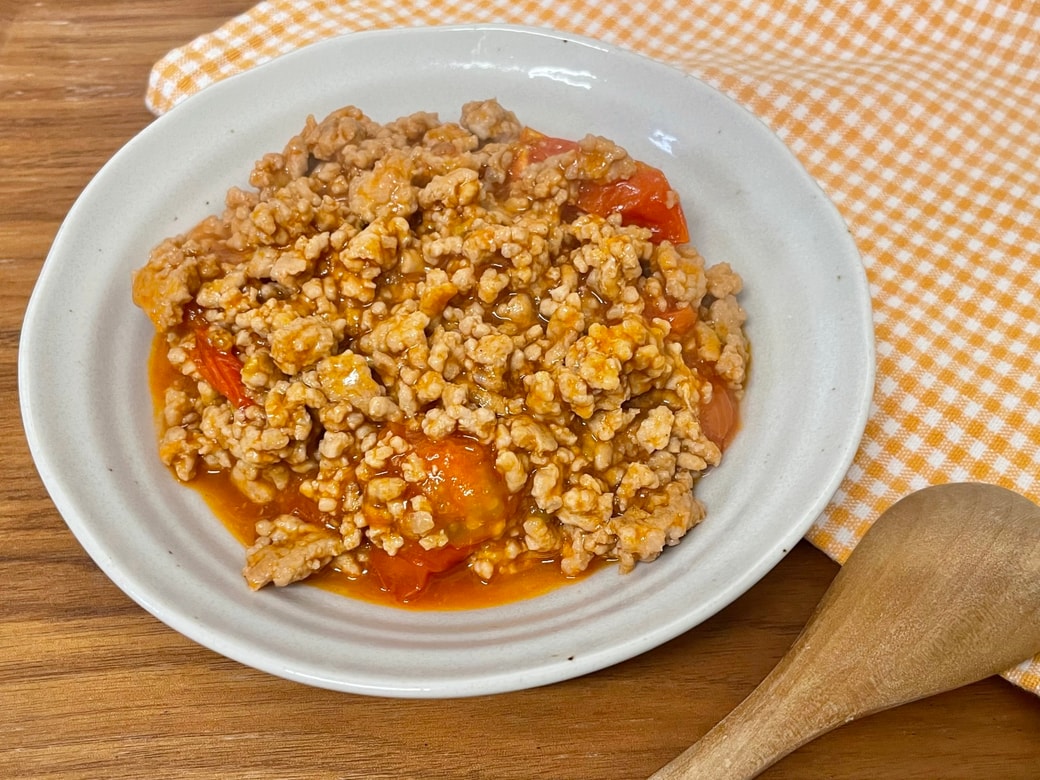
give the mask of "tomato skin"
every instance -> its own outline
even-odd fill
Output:
[[[570,151],[579,150],[579,143],[575,141],[548,136],[526,127],[521,136],[521,141],[526,147],[528,151],[528,162],[532,163],[544,161],[550,157]]]
[[[446,572],[463,562],[473,548],[459,548],[450,546],[426,550],[417,543],[408,541],[392,556],[376,545],[372,545],[369,553],[368,571],[379,579],[382,589],[388,592],[399,602],[406,602],[423,592],[434,575]]]
[[[519,176],[526,167],[533,163],[541,162],[555,155],[574,150],[578,150],[579,146],[577,142],[545,135],[526,126],[522,131],[513,159],[509,167],[509,177],[514,178]]]
[[[731,392],[725,385],[718,381],[713,381],[713,392],[711,400],[701,405],[700,416],[701,427],[704,435],[723,450],[735,432],[737,420],[737,404]]]
[[[608,183],[585,182],[581,185],[577,205],[589,213],[604,217],[618,212],[625,223],[633,224],[650,229],[654,242],[669,241],[676,244],[688,242],[689,238],[687,223],[681,205],[662,171],[642,163],[638,163],[635,173],[629,178]]]
[[[242,376],[242,364],[235,351],[223,349],[215,344],[209,336],[210,325],[203,316],[203,310],[194,302],[185,307],[183,323],[195,336],[195,346],[190,350],[199,373],[213,388],[217,392],[225,397],[237,408],[244,408],[256,403],[248,396]]]
[[[453,568],[467,558],[475,546],[459,547],[448,545],[428,550],[417,543],[407,541],[397,553],[413,565],[434,573],[442,573]]]
[[[200,375],[219,393],[224,396],[237,408],[244,408],[255,403],[245,392],[245,387],[241,377],[242,364],[234,354],[216,349],[204,336],[197,339],[194,354]]]
[[[427,568],[419,567],[402,557],[390,555],[377,545],[372,545],[368,560],[368,573],[373,574],[379,579],[382,589],[388,592],[399,602],[405,602],[422,592],[427,586],[431,573]]]

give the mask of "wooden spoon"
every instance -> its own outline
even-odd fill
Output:
[[[1040,652],[1040,507],[1012,491],[990,485],[967,483],[929,487],[902,499],[878,518],[836,577],[798,639],[765,680],[734,711],[695,744],[652,776],[652,780],[752,778],[808,741],[850,720],[984,679]]]

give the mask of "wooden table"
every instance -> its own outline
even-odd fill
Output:
[[[804,542],[750,593],[701,626],[653,651],[599,673],[541,689],[483,698],[445,701],[382,700],[307,688],[244,667],[191,643],[136,606],[97,569],[65,527],[34,471],[18,415],[16,360],[20,324],[30,292],[55,232],[76,196],[105,160],[152,119],[141,102],[149,67],[163,53],[248,8],[251,0],[41,0],[0,0],[0,427],[5,445],[0,452],[0,582],[0,777],[101,778],[187,777],[514,778],[641,778],[665,763],[726,713],[766,674],[794,638],[838,567]],[[770,778],[1040,778],[1040,699],[997,678],[856,722],[800,750],[765,774]]]

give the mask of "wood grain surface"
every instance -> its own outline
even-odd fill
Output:
[[[16,365],[20,325],[36,276],[67,209],[107,158],[153,119],[141,102],[150,65],[161,55],[250,6],[249,0],[78,0],[74,2],[0,0],[0,404],[0,582],[0,778],[576,778],[645,778],[703,734],[759,682],[792,642],[838,567],[804,542],[756,587],[716,617],[654,651],[596,674],[536,690],[464,700],[409,701],[368,698],[303,687],[247,668],[193,644],[137,607],[100,572],[67,530],[34,471],[18,412]],[[765,778],[1040,778],[1040,700],[995,677],[979,684],[854,722],[806,746],[767,771]]]

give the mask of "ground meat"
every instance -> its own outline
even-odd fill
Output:
[[[733,407],[743,393],[749,354],[739,276],[725,263],[708,267],[692,245],[665,240],[619,213],[594,214],[580,207],[589,186],[607,186],[645,169],[616,144],[598,135],[548,148],[495,100],[466,105],[457,124],[423,112],[381,126],[352,106],[307,123],[281,153],[265,155],[252,170],[251,189],[230,189],[224,212],[159,245],[133,279],[134,300],[153,321],[177,377],[163,393],[160,457],[186,483],[202,470],[224,472],[249,500],[273,508],[258,524],[244,573],[251,587],[289,584],[330,565],[362,573],[374,549],[392,556],[454,551],[484,580],[514,569],[525,557],[554,558],[566,574],[580,573],[596,559],[616,560],[623,571],[655,558],[704,518],[705,509],[693,495],[698,476],[719,462],[730,426],[717,427],[721,401]],[[278,511],[287,490],[312,506],[314,518]],[[669,189],[668,209],[679,202]]]
[[[326,528],[306,523],[291,515],[281,515],[272,521],[265,520],[258,523],[258,538],[255,544],[246,550],[247,564],[243,573],[250,586],[257,589],[269,583],[284,586],[303,579],[322,568],[344,550],[344,541],[336,534],[330,533]]]

